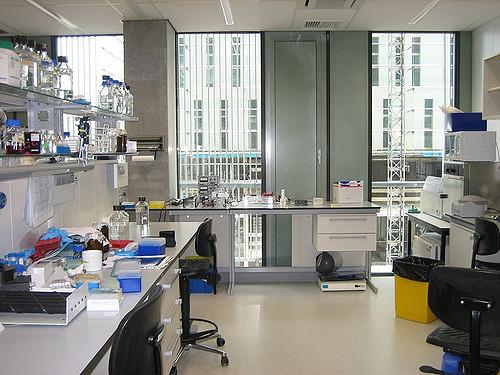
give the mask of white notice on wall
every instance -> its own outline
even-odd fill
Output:
[[[54,213],[53,195],[54,185],[54,176],[45,176],[41,177],[29,177],[25,200],[25,223],[32,227],[37,227],[52,217]]]

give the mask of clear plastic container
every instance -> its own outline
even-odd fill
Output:
[[[73,70],[69,67],[67,57],[63,56],[58,56],[57,60],[58,62],[56,69],[56,73],[58,76],[58,96],[61,98],[71,100],[73,97]]]
[[[109,234],[110,240],[129,240],[129,217],[127,213],[123,211],[121,206],[117,205],[113,207],[114,211],[110,218]]]
[[[47,48],[46,44],[42,44],[40,48],[40,92],[50,95],[56,95],[54,88],[55,66],[52,60],[48,55]]]
[[[149,223],[149,206],[144,196],[139,196],[139,200],[135,206],[136,221],[137,225],[148,225]]]

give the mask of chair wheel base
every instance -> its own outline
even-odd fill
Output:
[[[227,356],[227,355],[223,354],[225,355],[222,355],[221,360],[221,366],[223,367],[227,367],[229,364],[229,360]]]
[[[217,337],[216,342],[217,346],[220,347],[224,346],[225,344],[225,339],[222,337]]]

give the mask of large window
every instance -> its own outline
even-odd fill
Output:
[[[454,33],[373,33],[372,38],[372,171],[373,180],[372,200],[383,207],[381,218],[389,223],[405,216],[397,208],[402,207],[407,210],[412,204],[419,208],[420,198],[420,190],[414,187],[397,189],[389,186],[397,186],[400,181],[423,181],[429,172],[440,177],[444,143],[445,116],[439,109],[440,105],[454,105],[455,69],[454,57],[455,41]],[[404,219],[401,225],[378,225],[383,229],[379,237],[384,239],[378,243],[378,250],[374,257],[375,264],[388,265],[391,257],[387,251],[390,247],[386,240],[387,232],[392,228],[404,229]],[[404,238],[401,238],[400,250],[404,249]]]
[[[57,55],[62,56],[67,56],[69,65],[73,71],[73,86],[74,96],[82,96],[94,105],[98,105],[98,97],[103,75],[108,75],[119,81],[123,81],[124,75],[124,59],[123,36],[118,35],[114,36],[79,36],[57,37],[56,41]],[[76,135],[75,116],[64,115],[64,125],[65,131],[69,131],[72,135]],[[123,127],[123,123],[119,122],[118,126]]]
[[[178,34],[178,176],[180,197],[184,197],[196,194],[198,176],[207,175],[218,175],[222,186],[228,189],[236,198],[240,198],[245,194],[261,193],[261,68],[260,33],[202,33]],[[239,215],[236,224],[236,260],[238,266],[260,266],[262,262],[262,220],[260,216],[250,215]]]

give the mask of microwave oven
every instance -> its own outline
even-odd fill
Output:
[[[464,132],[451,132],[445,134],[445,158],[449,160],[468,161],[496,161],[496,131],[466,131]]]

